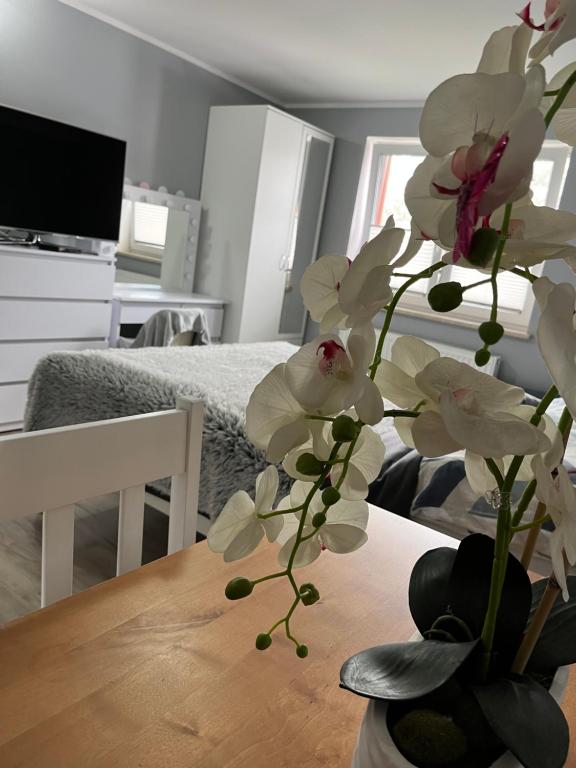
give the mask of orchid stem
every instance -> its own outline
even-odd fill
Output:
[[[565,82],[562,87],[558,90],[556,99],[547,112],[545,116],[545,123],[548,128],[552,120],[562,105],[576,81],[576,69]]]

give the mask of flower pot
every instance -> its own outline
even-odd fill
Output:
[[[352,761],[352,768],[414,768],[413,764],[409,762],[400,754],[393,741],[388,730],[386,717],[388,704],[385,702],[370,700],[361,727]],[[569,667],[560,667],[555,675],[550,691],[554,698],[560,703],[563,697],[567,684]],[[492,764],[492,768],[522,768],[521,764],[508,752]]]

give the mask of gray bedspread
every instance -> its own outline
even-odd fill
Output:
[[[205,411],[199,508],[207,516],[215,518],[234,490],[244,489],[253,494],[255,477],[266,467],[265,456],[249,442],[244,432],[245,410],[252,389],[273,366],[288,359],[296,351],[293,345],[283,342],[214,345],[197,347],[152,348],[52,353],[39,362],[30,381],[24,429],[35,430],[137,414],[173,408],[177,396],[191,396],[204,401]],[[283,477],[284,488],[288,488],[288,478]]]

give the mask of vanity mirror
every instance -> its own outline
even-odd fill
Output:
[[[193,286],[201,208],[200,202],[184,197],[182,191],[171,195],[163,186],[156,190],[124,183],[121,222],[118,249],[118,281],[157,283],[164,289],[175,289],[191,292]]]

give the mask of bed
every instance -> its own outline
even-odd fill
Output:
[[[239,489],[253,492],[255,478],[266,466],[265,456],[249,442],[244,431],[245,408],[253,388],[273,366],[288,359],[296,349],[287,342],[229,344],[193,347],[118,349],[52,353],[39,362],[30,382],[24,428],[34,430],[173,408],[177,396],[185,395],[199,398],[205,403],[205,418],[199,508],[206,522],[199,528],[206,530],[233,492]],[[391,419],[386,419],[376,427],[386,446],[386,457],[380,475],[370,488],[369,502],[460,538],[473,530],[492,531],[495,525],[493,513],[485,499],[478,499],[466,481],[462,458],[458,454],[438,460],[422,459],[402,443],[395,431]],[[169,492],[167,481],[151,488],[161,504]],[[569,444],[568,459],[576,458],[576,432]],[[281,492],[289,487],[290,479],[282,475]],[[546,559],[546,546],[539,554]],[[463,350],[453,354],[462,359]]]

